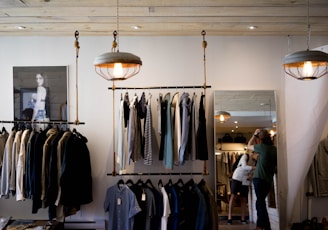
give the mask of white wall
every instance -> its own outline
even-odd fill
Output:
[[[12,70],[13,66],[36,66],[69,65],[69,98],[70,120],[74,121],[76,117],[75,83],[76,71],[78,66],[79,87],[79,120],[87,123],[76,128],[88,138],[88,145],[91,155],[93,179],[93,186],[94,202],[88,205],[83,206],[81,211],[71,219],[105,219],[106,215],[103,210],[103,203],[105,192],[107,187],[114,184],[119,178],[105,175],[112,172],[112,91],[107,89],[111,84],[95,74],[92,63],[95,57],[100,54],[109,51],[112,39],[108,37],[85,37],[80,32],[80,56],[77,67],[75,64],[74,36],[72,31],[72,37],[0,37],[0,78],[2,105],[0,111],[0,120],[13,120],[13,99]],[[291,47],[287,48],[287,37],[222,37],[206,36],[208,46],[206,50],[207,84],[212,86],[206,90],[207,98],[206,103],[208,143],[211,155],[207,164],[210,175],[204,177],[214,189],[214,179],[213,108],[213,90],[254,90],[259,89],[276,90],[278,94],[278,109],[280,110],[281,130],[284,130],[284,96],[284,75],[281,62],[288,51],[292,52],[305,49],[306,42],[304,38],[300,37],[291,38]],[[142,70],[138,75],[124,82],[118,82],[117,86],[125,87],[199,85],[204,83],[202,36],[193,37],[120,37],[120,51],[126,51],[141,56],[143,63]],[[31,202],[27,200],[23,202],[17,202],[12,199],[6,200],[0,199],[0,216],[11,216],[15,218],[47,218],[47,210],[41,210],[36,214],[31,214]],[[203,167],[202,162],[190,162],[175,171],[201,171]],[[147,171],[157,170],[164,171],[159,163],[150,168],[138,163],[134,166],[130,166],[130,170]],[[312,46],[317,47],[327,43],[327,37],[311,38]],[[281,216],[281,223],[286,224],[285,208],[282,204]],[[279,158],[280,167],[285,167],[284,158]],[[279,190],[287,188],[287,181]],[[152,91],[153,96],[159,91]],[[202,176],[195,176],[196,181]]]
[[[317,80],[308,82],[300,81],[295,81],[291,78],[287,78],[285,83],[286,107],[285,117],[286,127],[285,126],[286,134],[286,159],[288,165],[286,174],[289,182],[293,182],[293,186],[288,185],[288,191],[287,195],[288,205],[287,207],[288,219],[296,219],[299,215],[303,220],[307,218],[307,211],[309,211],[309,218],[316,216],[320,221],[328,212],[327,205],[327,199],[314,199],[313,205],[307,203],[305,193],[309,191],[307,186],[303,187],[306,176],[320,140],[328,135],[325,126],[327,126],[328,106],[328,93],[327,89],[328,79],[326,76]],[[320,50],[327,52],[327,46],[322,46]],[[297,200],[294,198],[298,196]],[[311,214],[311,209],[313,210]]]

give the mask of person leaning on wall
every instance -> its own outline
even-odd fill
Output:
[[[253,156],[257,161],[256,166],[253,177],[253,183],[256,196],[256,205],[257,215],[256,230],[271,230],[271,227],[268,213],[266,203],[266,198],[271,188],[273,181],[274,174],[276,173],[277,163],[277,150],[274,144],[268,131],[264,129],[256,129],[253,136],[250,139],[248,143],[248,150],[252,151],[254,152]]]

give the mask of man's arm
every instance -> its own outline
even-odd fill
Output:
[[[253,136],[251,137],[248,143],[248,147],[247,145],[248,150],[252,151],[253,153],[254,149],[254,145],[257,144],[258,135],[260,131],[260,129],[256,129]]]

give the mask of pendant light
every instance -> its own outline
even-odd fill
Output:
[[[118,0],[117,1],[117,32],[116,29],[113,33],[114,40],[112,43],[112,48],[111,52],[104,53],[100,55],[95,58],[94,63],[96,73],[102,77],[107,80],[113,81],[120,80],[125,80],[139,73],[142,63],[141,58],[133,54],[125,52],[119,52],[118,36],[119,22],[119,15],[118,11],[119,9],[118,4]]]
[[[303,51],[296,52],[285,56],[284,61],[284,69],[285,73],[299,80],[314,80],[328,74],[328,54],[324,52],[320,51],[309,50],[310,35],[309,12],[309,0],[308,0],[307,9],[307,26],[308,30],[307,45],[307,50]]]
[[[219,120],[220,123],[224,123],[231,118],[231,114],[229,112],[223,111],[218,111],[215,116],[215,118]]]

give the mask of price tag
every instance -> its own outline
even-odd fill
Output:
[[[121,198],[117,198],[117,205],[121,205]]]
[[[146,194],[144,193],[142,193],[142,198],[141,199],[142,201],[146,201]]]

